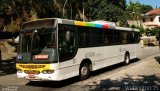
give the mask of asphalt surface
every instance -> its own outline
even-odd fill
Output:
[[[78,91],[99,90],[106,90],[107,87],[108,91],[109,90],[125,90],[125,88],[121,82],[122,81],[112,80],[111,79],[112,78],[116,78],[117,75],[125,75],[121,73],[119,74],[116,73],[122,72],[125,70],[137,70],[135,69],[131,69],[136,67],[142,67],[136,65],[143,64],[143,62],[148,61],[150,62],[151,57],[152,59],[157,56],[160,56],[160,51],[158,47],[144,47],[142,51],[142,55],[138,57],[139,59],[130,60],[132,61],[128,66],[124,66],[123,63],[118,64],[98,70],[99,71],[92,72],[92,76],[88,79],[83,81],[79,81],[77,80],[78,78],[76,77],[59,82],[29,82],[28,80],[24,79],[19,79],[17,78],[14,70],[8,70],[5,72],[1,72],[0,81],[0,91],[66,91],[68,90],[73,91],[77,90]],[[159,77],[157,78],[153,75],[149,75],[148,79],[150,79],[154,78],[156,80],[154,81],[159,81]],[[125,80],[124,78],[123,80],[125,83],[126,79],[130,80],[134,80],[132,79],[130,79],[130,75],[128,75]],[[157,90],[157,87],[153,87],[152,90]],[[102,77],[104,81],[103,84],[101,83],[102,79]],[[106,86],[106,84],[110,84],[112,85],[108,85]],[[131,82],[136,82],[134,81],[128,81]],[[142,83],[138,83],[136,84],[140,84]],[[145,72],[144,68],[143,71]],[[111,78],[109,79],[107,78]],[[131,72],[132,74],[132,71]],[[115,86],[116,85],[118,86]]]

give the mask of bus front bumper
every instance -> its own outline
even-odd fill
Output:
[[[17,77],[20,78],[24,78],[28,80],[35,81],[60,81],[61,79],[54,74],[56,73],[50,74],[45,74],[41,73],[37,75],[38,74],[27,74],[23,72],[24,73],[18,73],[17,71]]]

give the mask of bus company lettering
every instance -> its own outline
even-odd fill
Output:
[[[95,57],[95,52],[87,52],[89,53],[85,53],[85,57]]]
[[[98,57],[102,56],[101,52],[100,54],[99,52],[97,55],[96,53],[96,57]]]

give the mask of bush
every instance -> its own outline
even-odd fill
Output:
[[[140,31],[140,33],[141,35],[145,33],[145,29],[142,27],[138,27],[134,25],[132,25],[129,27],[139,29]]]
[[[159,32],[160,34],[160,29],[156,28],[152,28],[154,29],[146,29],[146,35],[149,36],[156,36]]]
[[[134,25],[133,25],[129,27],[134,28],[135,28],[140,30],[140,34],[146,34],[148,36],[155,36],[160,33],[160,29],[158,28],[148,29],[150,28],[145,29],[142,27],[138,27]]]

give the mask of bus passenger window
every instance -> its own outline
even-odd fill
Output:
[[[127,44],[128,43],[127,36],[127,32],[121,32],[122,42],[122,44]]]
[[[108,45],[109,44],[109,40],[107,35],[106,37],[105,35],[104,40],[105,45]]]
[[[93,46],[91,44],[91,28],[87,27],[79,26],[78,29],[78,35],[79,47],[81,48]]]
[[[104,30],[101,28],[91,28],[92,34],[92,46],[96,46],[95,47],[104,45],[104,32],[103,34]]]
[[[106,29],[105,31],[104,29],[104,45],[111,45],[115,42],[114,41],[113,38],[114,40],[113,32],[115,31]]]

